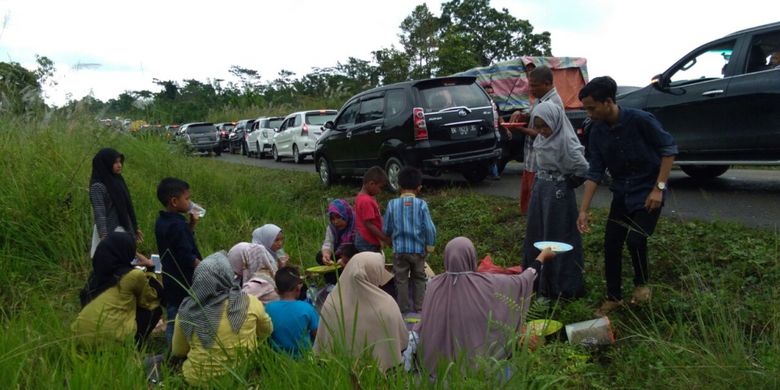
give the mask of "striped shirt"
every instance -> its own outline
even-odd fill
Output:
[[[95,182],[90,186],[89,195],[93,210],[93,213],[98,234],[101,239],[107,237],[108,233],[113,232],[120,225],[118,211],[112,201],[107,189],[103,183]],[[135,226],[124,227],[127,232],[135,232]]]
[[[426,254],[426,246],[434,246],[436,235],[436,229],[431,217],[427,204],[424,200],[416,198],[413,194],[403,193],[400,197],[389,201],[384,218],[383,230],[392,240],[394,254]]]

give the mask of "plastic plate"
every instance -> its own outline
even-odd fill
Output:
[[[553,334],[559,331],[563,328],[563,324],[558,321],[547,319],[538,319],[538,320],[527,321],[527,326],[530,330],[531,334],[539,336],[548,336]]]
[[[551,241],[540,241],[534,243],[534,246],[541,251],[548,247],[550,247],[554,253],[560,253],[567,252],[573,249],[572,245],[566,243]]]
[[[337,265],[319,265],[321,266],[317,266],[311,267],[306,269],[307,272],[314,273],[326,273],[334,271],[341,267]]]

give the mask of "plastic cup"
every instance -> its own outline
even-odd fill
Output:
[[[204,217],[206,214],[206,209],[205,209],[196,203],[194,202],[190,202],[190,206],[189,213],[190,213],[199,217],[200,218]]]
[[[154,272],[158,274],[162,274],[162,266],[160,256],[157,254],[151,254],[151,259],[154,265]]]

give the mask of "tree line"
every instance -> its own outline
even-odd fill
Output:
[[[71,101],[55,110],[63,112],[84,111],[98,116],[143,119],[151,123],[177,123],[200,120],[226,121],[266,114],[284,114],[298,108],[338,108],[355,93],[380,85],[415,79],[443,76],[525,55],[551,55],[549,32],[534,33],[531,22],[511,16],[506,8],[499,10],[490,6],[490,0],[452,0],[442,4],[441,13],[438,17],[424,4],[419,5],[399,24],[399,47],[391,46],[372,51],[370,59],[350,58],[331,67],[315,67],[307,74],[300,76],[283,69],[271,80],[264,81],[257,70],[235,65],[228,70],[236,80],[208,79],[204,80],[186,79],[181,81],[152,79],[160,90],[127,91],[105,102],[90,96]],[[47,57],[38,57],[38,70],[29,71],[15,63],[0,63],[0,113],[22,114],[43,108],[42,86],[51,80],[55,66]]]

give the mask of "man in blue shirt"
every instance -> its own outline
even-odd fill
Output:
[[[648,301],[651,295],[650,289],[646,285],[649,278],[648,268],[647,239],[653,233],[659,217],[667,189],[666,184],[675,156],[679,152],[672,136],[666,132],[652,114],[639,110],[617,106],[615,98],[617,85],[609,76],[593,78],[580,92],[579,97],[588,115],[593,121],[589,136],[590,168],[584,188],[584,194],[577,223],[580,232],[589,232],[588,209],[598,185],[608,170],[612,178],[611,189],[613,196],[605,232],[605,273],[607,288],[607,299],[597,311],[597,315],[605,315],[622,304],[621,274],[623,243],[627,244],[632,259],[635,287],[631,302],[636,304]]]
[[[409,288],[408,283],[410,276],[413,282],[414,293],[413,300],[415,312],[421,312],[427,279],[425,272],[425,259],[426,253],[432,251],[436,236],[436,228],[432,221],[426,201],[415,197],[421,189],[422,175],[419,170],[408,165],[399,172],[398,179],[401,194],[399,198],[390,200],[384,218],[383,230],[386,235],[392,239],[394,258],[393,264],[397,294],[397,301],[402,314],[409,312]]]

